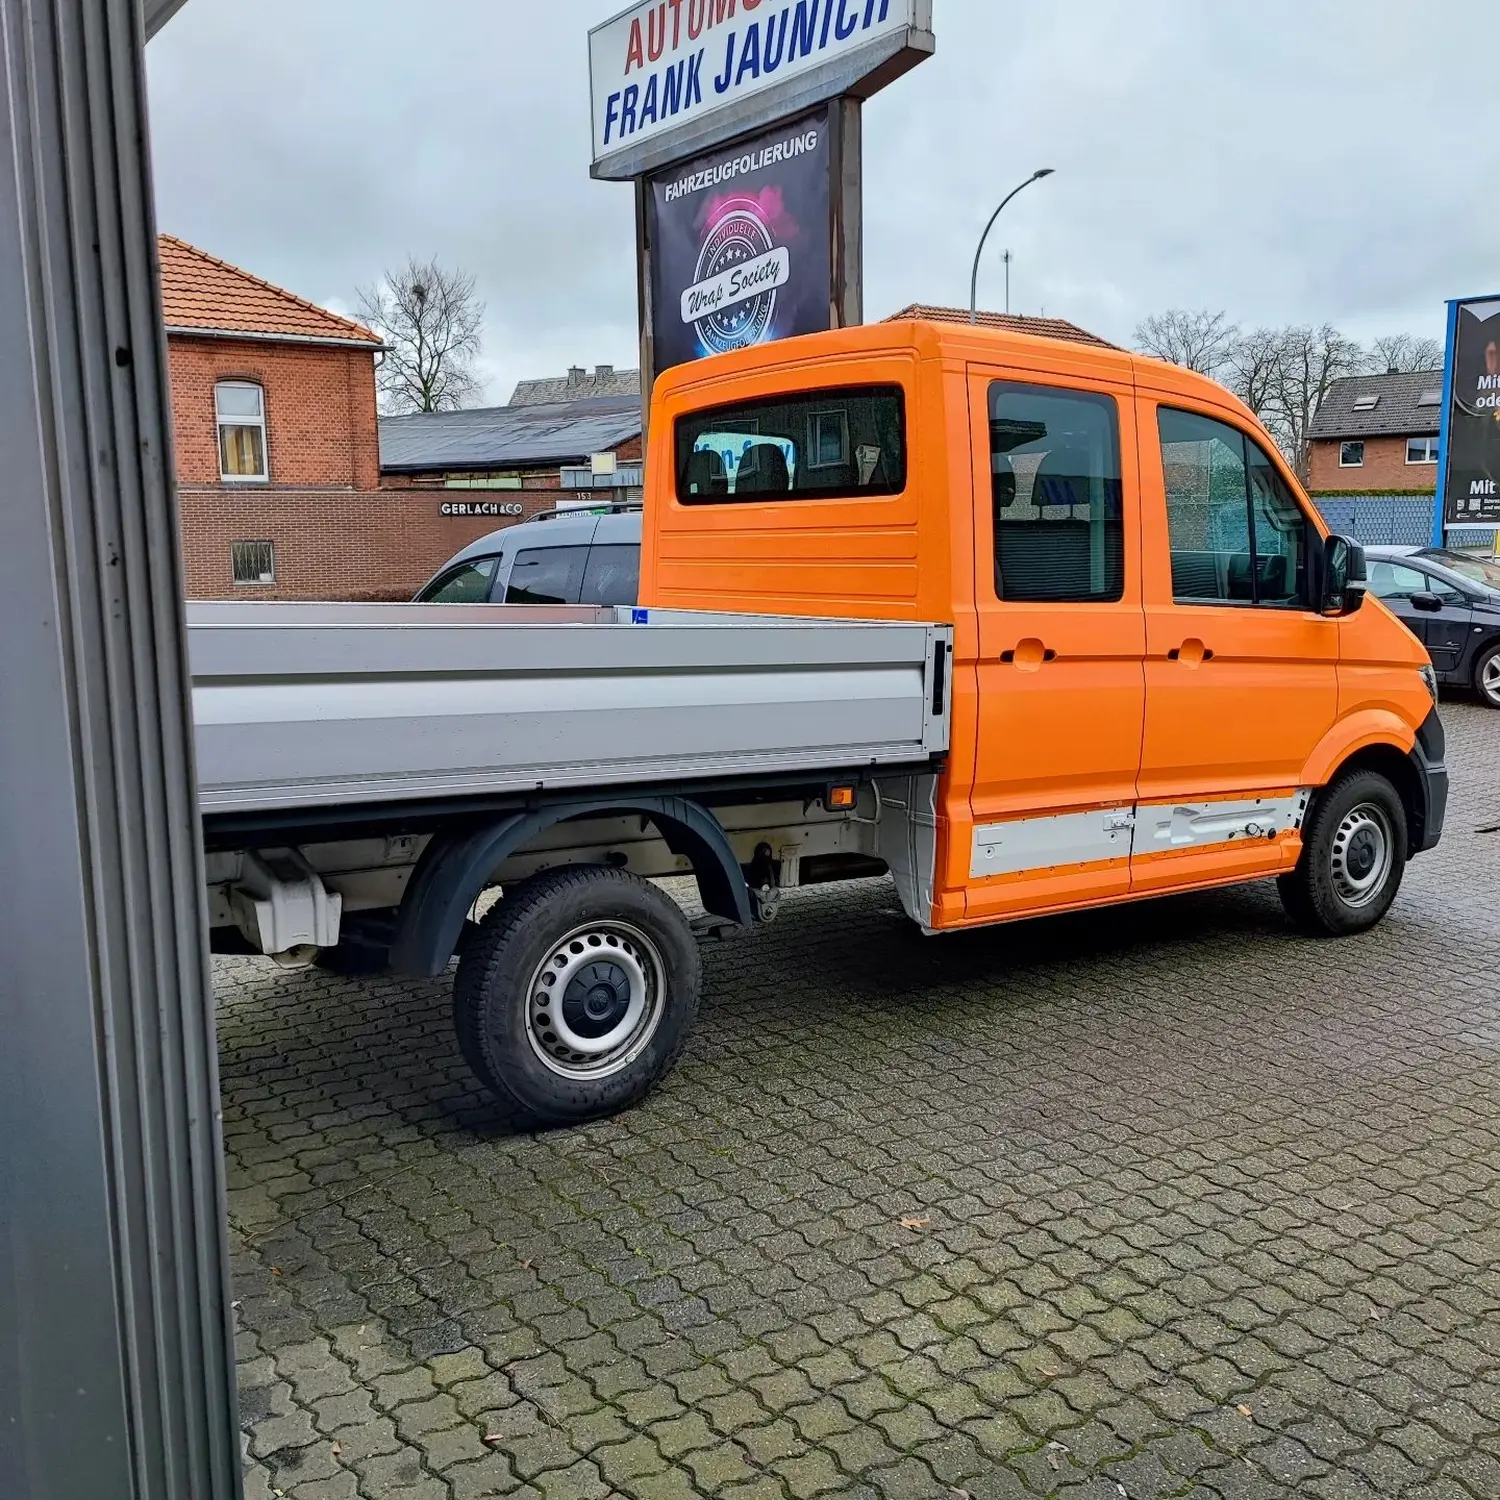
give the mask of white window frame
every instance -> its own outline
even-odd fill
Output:
[[[269,482],[269,448],[266,417],[266,401],[264,387],[258,382],[246,379],[217,380],[214,387],[216,448],[219,458],[221,483],[230,484],[264,484]],[[260,450],[263,468],[261,473],[252,475],[232,474],[224,472],[224,454],[223,433],[224,427],[257,427],[260,433]],[[260,411],[258,419],[239,416],[226,416],[219,408],[219,392],[226,388],[249,389],[258,393]]]
[[[1417,465],[1436,464],[1438,460],[1438,438],[1434,436],[1426,437],[1409,437],[1406,441],[1406,464],[1411,465]],[[1412,458],[1412,446],[1418,443],[1426,444],[1426,456],[1419,458]]]
[[[271,587],[276,583],[275,547],[274,542],[268,539],[230,541],[231,582],[238,588]],[[240,578],[236,576],[236,552],[238,548],[264,547],[270,564],[270,575],[253,578]]]
[[[846,409],[830,409],[811,412],[808,416],[808,427],[809,471],[844,467],[849,461],[849,428],[848,413]],[[839,458],[825,462],[821,459],[821,441],[825,419],[834,422],[838,426]]]
[[[1339,467],[1345,468],[1363,467],[1365,462],[1365,440],[1340,440]],[[1359,449],[1359,456],[1357,460],[1347,460],[1345,456],[1345,450],[1356,445]]]

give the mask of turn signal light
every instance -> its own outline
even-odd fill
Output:
[[[836,785],[830,787],[825,796],[825,804],[829,810],[852,810],[856,805],[856,787],[849,785]]]

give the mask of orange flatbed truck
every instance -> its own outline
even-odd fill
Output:
[[[708,910],[699,931],[767,921],[788,886],[890,872],[907,913],[932,934],[1274,876],[1291,917],[1310,933],[1358,933],[1386,914],[1410,858],[1439,841],[1447,797],[1443,733],[1426,649],[1363,585],[1363,553],[1327,530],[1255,417],[1222,387],[1194,373],[1110,348],[958,325],[898,321],[802,338],[672,369],[655,384],[648,445],[640,608],[568,615],[591,654],[594,692],[613,641],[657,641],[656,670],[613,677],[616,746],[579,780],[523,757],[501,727],[488,745],[494,784],[466,783],[433,800],[325,790],[316,811],[271,795],[245,800],[228,773],[205,783],[212,925],[292,962],[319,943],[275,946],[255,908],[291,891],[343,904],[322,930],[323,961],[363,959],[434,974],[460,949],[454,1007],[467,1058],[496,1095],[533,1120],[566,1123],[636,1102],[676,1059],[696,1007],[699,970],[691,926],[651,878],[694,870]],[[542,650],[538,611],[476,610],[522,656]],[[810,753],[819,708],[879,741],[880,749]],[[681,765],[631,737],[674,722]],[[732,731],[744,753],[711,761],[695,737]],[[755,655],[764,628],[788,650],[800,621],[796,661]],[[233,685],[233,669],[200,670],[194,617],[195,689]],[[909,722],[905,752],[877,724],[882,706]],[[226,735],[243,737],[232,695],[214,700]],[[477,927],[464,919],[485,889],[502,893]],[[200,712],[200,763],[218,755]],[[778,723],[798,747],[776,756]],[[405,607],[419,623],[444,606]],[[264,701],[242,720],[268,723]]]

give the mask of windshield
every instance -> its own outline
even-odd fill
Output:
[[[1418,555],[1428,558],[1467,579],[1485,586],[1500,593],[1500,563],[1492,559],[1456,552],[1446,549],[1430,548]]]

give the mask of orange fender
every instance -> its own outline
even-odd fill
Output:
[[[1325,786],[1348,759],[1362,750],[1379,745],[1399,750],[1403,754],[1408,754],[1416,743],[1416,733],[1412,726],[1398,714],[1387,708],[1365,708],[1354,712],[1336,722],[1319,743],[1306,765],[1302,785],[1312,787]]]

